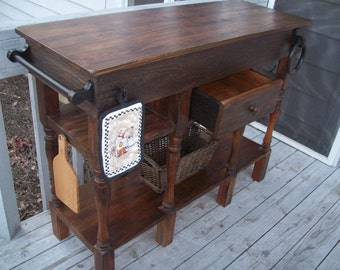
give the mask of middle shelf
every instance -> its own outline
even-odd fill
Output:
[[[83,111],[71,104],[66,104],[60,106],[60,112],[56,114],[48,115],[47,120],[49,127],[59,134],[64,134],[67,138],[69,143],[73,146],[86,158],[89,156],[88,144],[88,115]],[[175,125],[158,114],[153,112],[149,109],[145,109],[144,139],[144,143],[147,143],[159,137],[165,136],[173,132],[175,128]]]

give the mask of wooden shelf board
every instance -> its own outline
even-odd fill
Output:
[[[63,105],[62,104],[60,113],[47,116],[48,126],[52,128],[55,132],[63,134],[67,137],[69,143],[75,147],[85,158],[88,154],[88,129],[87,124],[88,120],[87,118],[87,114],[71,104]]]
[[[88,157],[88,136],[87,115],[85,112],[70,104],[62,106],[60,113],[48,116],[48,125],[54,130],[58,133],[62,133],[67,137],[70,144],[77,148],[77,149],[84,157]],[[150,111],[151,110],[145,109],[144,142],[146,143],[157,138],[162,137],[173,132],[175,127],[175,125],[165,119],[161,116]]]
[[[162,201],[162,195],[158,194],[153,191],[139,180],[139,171],[136,170],[111,182],[111,201],[109,213],[109,229],[111,237],[111,242],[115,249],[153,226],[165,218],[166,214],[159,209]],[[94,184],[91,182],[82,186],[80,191],[81,201],[80,211],[77,215],[68,208],[64,206],[57,209],[57,213],[60,218],[84,243],[87,247],[93,251],[93,247],[96,243],[97,229],[97,220],[96,208],[94,200]]]
[[[144,139],[144,143],[147,143],[158,138],[163,137],[173,132],[175,128],[175,125],[158,114],[155,113],[148,109],[146,109],[145,112]]]
[[[139,179],[139,172],[137,170],[117,180],[111,182],[111,199],[109,219],[111,240],[114,248],[117,248],[158,223],[166,217],[166,213],[162,212],[160,208],[162,202],[163,194],[158,194],[144,184]],[[80,187],[81,210],[77,215],[68,208],[64,206],[56,210],[57,214],[63,221],[84,243],[92,252],[96,241],[97,223],[96,207],[94,201],[94,191],[93,183],[89,183]],[[224,172],[222,171],[210,175],[207,169],[200,173],[187,179],[176,186],[176,206],[177,210],[183,207],[198,197],[209,191],[223,181]]]
[[[217,171],[212,169],[206,169],[195,175],[186,179],[180,183],[175,186],[175,193],[176,209],[180,209],[182,208],[197,198],[208,192],[225,180],[225,170],[221,169]]]
[[[175,192],[176,208],[180,209],[200,196],[206,193],[220,184],[226,179],[225,168],[220,169],[212,167],[215,162],[210,162],[210,167],[176,185],[175,188]],[[260,145],[248,139],[243,137],[241,142],[239,159],[237,163],[237,171],[241,171],[257,161],[258,160],[267,154],[262,150]]]
[[[267,153],[262,149],[261,145],[258,144],[251,140],[244,137],[243,137],[241,141],[241,142],[237,164],[237,171],[240,171],[246,168],[265,156]]]

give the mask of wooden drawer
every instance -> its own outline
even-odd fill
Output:
[[[190,118],[198,122],[213,132],[215,138],[219,138],[224,134],[238,129],[272,112],[275,107],[283,81],[279,79],[273,79],[251,70],[246,71],[234,74],[217,81],[203,85],[197,88],[193,89],[190,113]]]

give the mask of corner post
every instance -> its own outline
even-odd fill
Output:
[[[263,158],[259,160],[255,163],[252,175],[253,180],[258,181],[258,182],[264,179],[266,172],[271,153],[271,146],[272,136],[276,122],[280,112],[280,109],[283,96],[286,82],[284,81],[278,99],[277,103],[273,112],[270,114],[266,132],[263,140],[262,147],[266,154]],[[286,75],[287,57],[279,59],[279,62],[276,74],[276,77],[280,78],[284,80]]]
[[[191,89],[169,98],[168,109],[169,119],[176,123],[176,129],[169,143],[167,159],[167,186],[165,191],[161,208],[163,211],[167,213],[167,218],[157,225],[156,240],[160,245],[164,247],[168,245],[172,242],[173,238],[176,217],[175,202],[175,184],[178,167],[180,160],[180,155],[183,137],[187,129],[191,95]]]

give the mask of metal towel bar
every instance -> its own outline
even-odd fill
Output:
[[[7,57],[10,61],[19,63],[25,67],[36,76],[49,86],[53,88],[61,94],[67,97],[67,98],[72,104],[77,105],[81,103],[86,100],[92,102],[94,99],[94,93],[93,84],[90,80],[86,82],[82,89],[73,90],[66,87],[57,81],[55,80],[45,73],[31,64],[28,59],[30,58],[29,51],[29,46],[27,45],[21,50],[8,50]]]

